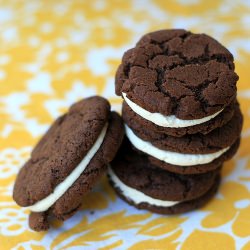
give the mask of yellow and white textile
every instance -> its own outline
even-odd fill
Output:
[[[0,0],[0,250],[20,249],[106,249],[153,249],[157,250],[186,249],[195,250],[250,249],[250,1],[243,0],[239,1],[221,0],[214,1],[156,0],[106,0],[81,1],[77,0],[32,0],[28,1],[8,0]],[[236,156],[224,165],[222,185],[216,197],[204,207],[196,211],[177,216],[161,216],[138,210],[126,204],[116,196],[105,178],[92,192],[83,199],[83,206],[77,214],[65,223],[55,221],[50,232],[42,233],[32,232],[27,225],[28,209],[20,208],[12,201],[13,182],[18,171],[28,157],[32,147],[54,119],[68,108],[70,104],[81,98],[95,94],[103,95],[109,99],[116,110],[120,110],[121,98],[114,96],[114,74],[124,51],[134,45],[138,38],[147,32],[164,28],[185,28],[199,33],[204,32],[216,38],[228,47],[235,56],[236,70],[240,77],[238,85],[238,96],[245,118],[241,147]]]

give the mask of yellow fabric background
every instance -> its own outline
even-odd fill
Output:
[[[82,246],[86,249],[188,249],[196,250],[220,249],[250,249],[250,155],[249,151],[250,141],[250,87],[249,83],[250,55],[250,1],[231,1],[227,0],[211,1],[183,0],[173,1],[156,0],[118,1],[69,1],[65,0],[55,1],[13,1],[0,0],[0,250],[15,249],[75,249]],[[226,163],[223,170],[224,179],[218,195],[205,207],[197,211],[173,217],[160,216],[134,209],[117,198],[105,179],[93,192],[84,198],[82,209],[71,219],[65,223],[53,222],[53,228],[47,233],[34,233],[27,228],[27,217],[28,211],[15,205],[11,197],[13,182],[20,167],[28,157],[31,149],[50,123],[72,103],[79,99],[96,93],[108,97],[115,109],[119,111],[121,101],[114,93],[114,74],[124,51],[133,45],[140,36],[149,31],[172,27],[186,28],[196,32],[205,32],[217,38],[233,52],[236,62],[236,70],[240,77],[238,85],[238,95],[245,118],[241,147],[234,159]]]

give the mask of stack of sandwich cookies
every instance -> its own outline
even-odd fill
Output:
[[[32,152],[31,157],[23,167],[19,173],[15,183],[13,196],[18,205],[29,208],[32,212],[29,221],[30,227],[36,231],[47,230],[49,227],[48,217],[54,216],[60,220],[64,220],[70,217],[78,210],[81,205],[83,195],[90,191],[93,186],[106,171],[106,166],[114,157],[123,139],[123,124],[119,115],[114,112],[110,112],[110,105],[104,98],[95,96],[83,100],[73,105],[66,114],[57,119]]]
[[[165,214],[173,214],[185,212],[199,207],[206,203],[214,194],[218,187],[220,179],[219,171],[218,169],[205,174],[185,175],[176,174],[160,168],[150,162],[145,154],[141,154],[133,150],[127,139],[125,139],[118,153],[108,170],[109,179],[117,194],[123,199],[132,205],[140,209],[146,209],[156,213]]]
[[[134,158],[143,156],[145,169],[153,164],[154,168],[159,168],[163,171],[175,173],[178,178],[188,178],[192,175],[210,175],[214,170],[218,172],[224,161],[229,160],[236,152],[239,146],[242,123],[242,116],[236,98],[236,84],[238,77],[234,70],[233,57],[230,52],[214,39],[204,34],[193,34],[184,30],[162,30],[145,35],[137,44],[135,48],[128,50],[124,55],[116,75],[116,93],[124,98],[122,115],[125,125],[126,135],[128,139],[127,146],[133,148]],[[111,166],[111,171],[117,168],[116,163],[121,161],[117,160]],[[113,171],[113,176],[117,172]],[[201,193],[196,195],[205,195]],[[119,175],[115,176],[119,179]]]

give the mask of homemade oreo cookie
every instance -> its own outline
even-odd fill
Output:
[[[220,178],[218,169],[205,174],[193,175],[183,175],[175,174],[159,168],[150,163],[145,155],[135,152],[124,140],[123,144],[119,152],[109,167],[108,173],[111,184],[114,188],[120,197],[129,203],[140,209],[146,209],[156,213],[167,214],[175,214],[185,212],[199,207],[206,203],[214,194],[218,187]]]
[[[230,159],[238,148],[240,135],[242,127],[242,115],[238,105],[236,105],[234,115],[230,121],[223,126],[216,129],[205,135],[199,133],[190,135],[186,135],[182,137],[175,137],[153,131],[141,126],[131,116],[131,118],[125,115],[123,117],[125,121],[126,134],[132,144],[137,149],[157,159],[154,160],[154,164],[174,172],[185,174],[189,174],[202,173],[210,171],[221,165],[226,160]]]
[[[207,131],[208,124],[214,129],[218,126],[222,126],[232,117],[232,113],[226,108],[235,102],[236,94],[236,84],[238,77],[234,70],[233,57],[229,51],[218,42],[212,38],[204,34],[196,34],[183,30],[162,30],[150,33],[142,37],[135,47],[127,51],[123,57],[122,62],[117,71],[115,85],[117,94],[122,96],[127,104],[135,113],[155,126],[163,127],[165,133],[176,136],[186,133],[196,133],[202,131]],[[214,119],[218,116],[223,117],[227,117],[227,119]],[[213,126],[211,120],[215,120]]]
[[[207,134],[213,130],[217,128],[221,127],[225,124],[233,117],[236,104],[235,102],[232,103],[228,106],[219,114],[212,119],[204,123],[192,126],[179,128],[172,128],[159,126],[155,124],[150,121],[145,119],[133,111],[125,101],[123,101],[122,108],[122,115],[124,120],[133,119],[133,122],[139,125],[148,129],[148,130],[166,134],[172,136],[177,137],[181,137],[190,134],[200,133],[201,134]]]
[[[107,164],[113,159],[123,139],[123,125],[120,116],[114,112],[110,112],[110,106],[107,100],[101,97],[95,96],[80,101],[73,105],[66,114],[58,118],[33,150],[30,158],[20,171],[15,182],[13,197],[17,204],[23,207],[27,207],[32,211],[29,222],[31,228],[36,231],[47,230],[49,227],[48,217],[52,215],[61,220],[65,220],[74,214],[82,204],[82,196],[89,192],[101,175],[105,173]]]

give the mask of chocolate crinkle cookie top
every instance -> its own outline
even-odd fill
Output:
[[[183,30],[161,30],[147,34],[140,39],[136,46],[125,53],[116,74],[116,94],[121,95],[125,93],[127,97],[136,104],[152,113],[158,112],[164,115],[174,115],[180,119],[189,120],[202,118],[218,112],[230,104],[236,98],[236,84],[238,77],[234,70],[233,56],[227,49],[218,42],[206,34],[196,34]]]

